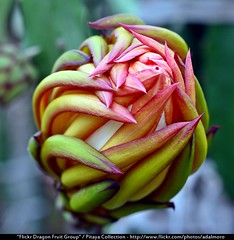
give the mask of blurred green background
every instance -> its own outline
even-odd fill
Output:
[[[175,1],[130,0],[126,1],[93,0],[0,0],[0,185],[1,189],[0,202],[0,233],[58,233],[78,231],[70,228],[61,215],[55,208],[53,200],[54,193],[48,186],[48,180],[41,174],[36,165],[29,157],[27,151],[27,143],[29,138],[35,131],[31,109],[31,99],[32,93],[36,86],[44,77],[50,73],[52,66],[57,57],[66,50],[79,47],[80,42],[95,32],[87,26],[87,22],[109,15],[117,13],[130,13],[142,18],[147,24],[158,25],[170,28],[183,36],[191,49],[194,67],[205,93],[210,111],[211,125],[217,125],[221,127],[215,136],[209,151],[208,158],[214,165],[215,170],[222,181],[223,194],[228,199],[228,203],[233,207],[234,195],[234,149],[232,139],[234,135],[234,59],[234,17],[229,13],[234,11],[233,1]],[[223,206],[215,206],[219,208]]]

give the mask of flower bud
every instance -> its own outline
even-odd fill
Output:
[[[174,207],[170,199],[178,193],[184,185],[189,175],[198,170],[206,157],[208,147],[206,134],[209,124],[209,115],[203,92],[193,71],[191,55],[187,45],[183,39],[176,33],[164,28],[146,25],[138,18],[126,15],[113,15],[88,24],[95,29],[107,30],[105,35],[94,35],[85,40],[78,49],[67,51],[57,59],[52,69],[52,73],[42,80],[35,90],[33,98],[33,110],[38,132],[30,139],[29,150],[42,169],[60,185],[58,196],[62,199],[64,211],[69,212],[82,223],[94,225],[101,225],[115,221],[122,217],[141,210]]]

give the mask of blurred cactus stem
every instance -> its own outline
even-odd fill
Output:
[[[34,47],[27,49],[24,51],[20,50],[19,45],[12,43],[0,43],[0,105],[4,105],[14,100],[18,96],[27,90],[30,86],[37,78],[38,74],[36,69],[33,65],[31,61],[32,57],[33,57],[39,53],[39,47]]]

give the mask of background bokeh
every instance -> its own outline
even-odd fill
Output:
[[[164,210],[141,212],[125,218],[105,228],[105,233],[234,233],[234,148],[232,139],[234,135],[234,26],[234,1],[228,0],[145,0],[41,0],[0,0],[0,190],[0,233],[82,233],[83,229],[78,229],[66,221],[57,208],[54,198],[55,194],[50,182],[30,157],[27,151],[28,140],[35,130],[31,107],[31,99],[33,91],[38,83],[49,73],[54,62],[58,56],[66,50],[79,47],[81,41],[95,32],[87,26],[87,21],[92,21],[105,16],[117,13],[131,13],[141,18],[148,24],[166,27],[181,34],[190,46],[195,72],[204,90],[207,99],[211,117],[211,125],[219,125],[220,127],[211,145],[206,162],[195,174],[190,177],[185,187],[173,200],[176,206],[175,210]]]

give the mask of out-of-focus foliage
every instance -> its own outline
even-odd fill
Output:
[[[0,4],[0,41],[2,41],[6,40],[7,37],[6,28],[8,20],[8,15],[13,2],[13,0],[10,0],[6,1],[1,1]]]
[[[31,84],[37,77],[37,73],[34,67],[31,62],[31,58],[35,52],[32,55],[32,48],[27,50],[20,47],[20,42],[23,37],[23,16],[20,14],[17,2],[15,1],[1,1],[0,6],[0,72],[0,105],[2,106],[12,101],[17,96],[26,91]]]
[[[234,181],[234,176],[233,172],[234,166],[234,149],[233,145],[234,127],[234,106],[233,108],[234,100],[234,44],[233,46],[234,38],[234,27],[231,25],[215,25],[208,27],[206,32],[204,48],[202,52],[204,57],[203,62],[203,70],[205,89],[211,117],[211,124],[220,125],[220,129],[217,133],[210,149],[210,153],[213,160],[217,162],[218,169],[224,181],[225,186],[231,197],[234,199],[234,189],[233,185]]]
[[[23,41],[23,45],[26,46],[37,45],[40,49],[40,54],[35,58],[35,62],[42,77],[51,71],[54,60],[63,52],[68,49],[78,47],[82,40],[89,35],[87,26],[88,16],[87,10],[82,1],[72,0],[66,1],[68,0],[42,0],[38,1],[26,0],[21,1],[22,12],[25,24],[25,35]]]
[[[22,17],[19,13],[17,6],[17,1],[10,0],[8,1],[1,1],[0,4],[0,161],[8,159],[12,151],[10,151],[9,140],[10,139],[8,126],[7,113],[7,108],[8,104],[12,102],[15,98],[25,92],[30,87],[32,83],[37,77],[37,72],[35,66],[32,64],[31,59],[35,52],[32,48],[28,49],[22,49],[20,45],[20,41],[22,36],[23,30],[22,21]]]

